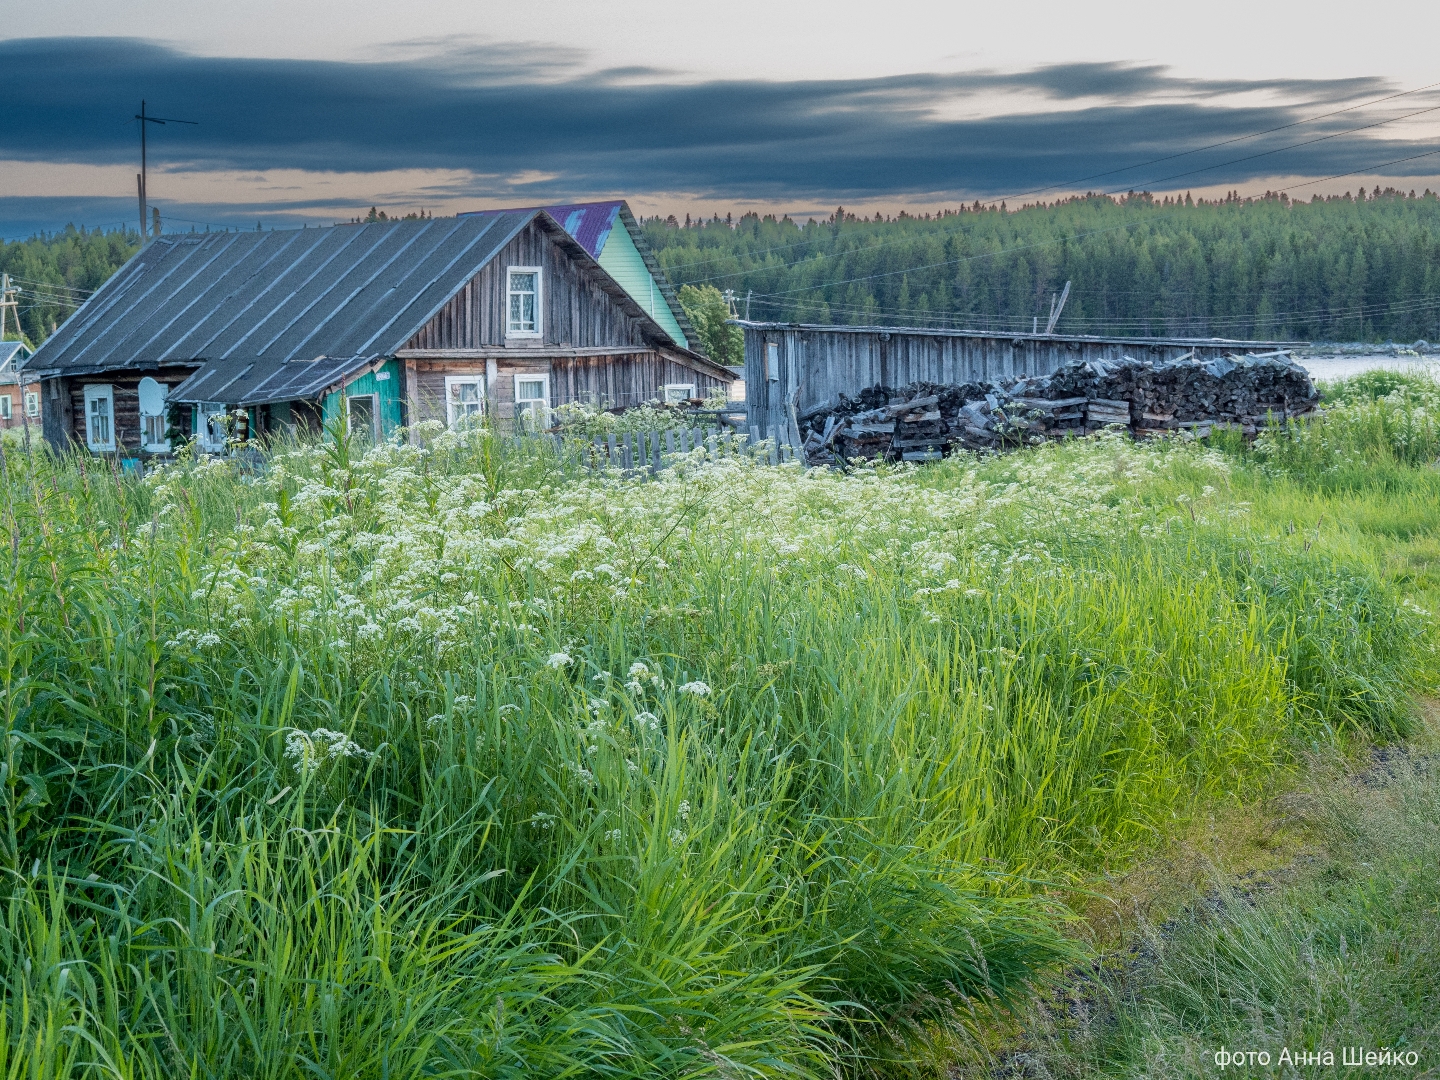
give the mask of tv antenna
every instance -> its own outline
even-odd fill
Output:
[[[146,102],[142,99],[141,112],[133,117],[140,122],[142,162],[142,171],[137,176],[137,184],[139,204],[140,234],[143,245],[147,231],[147,147],[146,143],[147,125],[151,123],[163,125],[170,123],[177,123],[198,126],[198,122],[171,118],[163,118],[147,115],[146,110]],[[157,207],[154,232],[159,235],[158,207]]]

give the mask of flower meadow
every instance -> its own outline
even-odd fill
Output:
[[[994,459],[833,472],[692,457],[647,482],[579,471],[544,441],[428,429],[363,451],[343,440],[269,447],[258,469],[185,455],[140,480],[93,458],[5,453],[1,478],[6,544],[0,709],[5,723],[0,1072],[24,1077],[813,1076],[903,1068],[908,1046],[935,1030],[1020,1001],[1079,954],[1066,897],[1152,849],[1202,805],[1257,798],[1309,747],[1394,738],[1408,730],[1410,694],[1431,678],[1430,616],[1358,548],[1286,527],[1261,504],[1285,467],[1279,453],[1105,436]]]

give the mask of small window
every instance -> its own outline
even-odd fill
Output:
[[[779,342],[767,342],[765,357],[765,378],[770,381],[778,381],[780,377],[780,367]]]
[[[11,395],[0,395],[0,420],[8,420],[12,419],[12,399]]]
[[[447,411],[447,422],[450,427],[456,427],[469,420],[483,416],[485,404],[485,379],[483,375],[465,376],[445,376]]]
[[[25,413],[27,417],[38,417],[40,414],[40,396],[38,392],[34,391],[27,391],[24,396],[25,406]]]
[[[669,404],[680,403],[695,397],[695,384],[665,384],[664,389],[664,403]]]
[[[114,418],[113,388],[109,385],[86,385],[83,392],[84,396],[87,447],[94,451],[112,451],[116,449]]]
[[[372,394],[353,395],[347,398],[347,417],[349,429],[352,438],[373,442],[378,440],[377,418],[378,414],[378,395]]]
[[[542,336],[541,314],[541,272],[539,267],[510,267],[507,272],[508,282],[508,306],[507,335],[513,337]]]
[[[549,426],[549,395],[547,375],[518,374],[514,376],[515,384],[516,419],[518,424],[536,429],[542,429]]]
[[[167,453],[171,450],[170,442],[166,435],[168,426],[166,402],[168,387],[149,377],[140,380],[137,390],[140,417],[142,448],[150,453]]]
[[[220,453],[226,449],[230,418],[223,402],[210,402],[202,404],[199,430],[201,447],[207,452]]]

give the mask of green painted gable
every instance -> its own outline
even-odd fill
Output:
[[[400,363],[392,358],[382,364],[377,371],[369,372],[347,384],[340,390],[326,394],[323,409],[323,422],[328,426],[345,412],[344,398],[358,395],[377,394],[382,438],[388,437],[393,431],[405,425],[404,376]],[[389,378],[376,378],[387,373]]]
[[[623,222],[617,218],[600,253],[599,264],[671,337],[674,343],[682,347],[689,347],[685,336]]]

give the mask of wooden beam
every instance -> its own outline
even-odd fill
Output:
[[[553,357],[612,356],[648,353],[657,351],[653,346],[548,347],[526,348],[485,347],[466,349],[399,349],[395,354],[398,358],[408,360],[436,360],[545,359]]]

